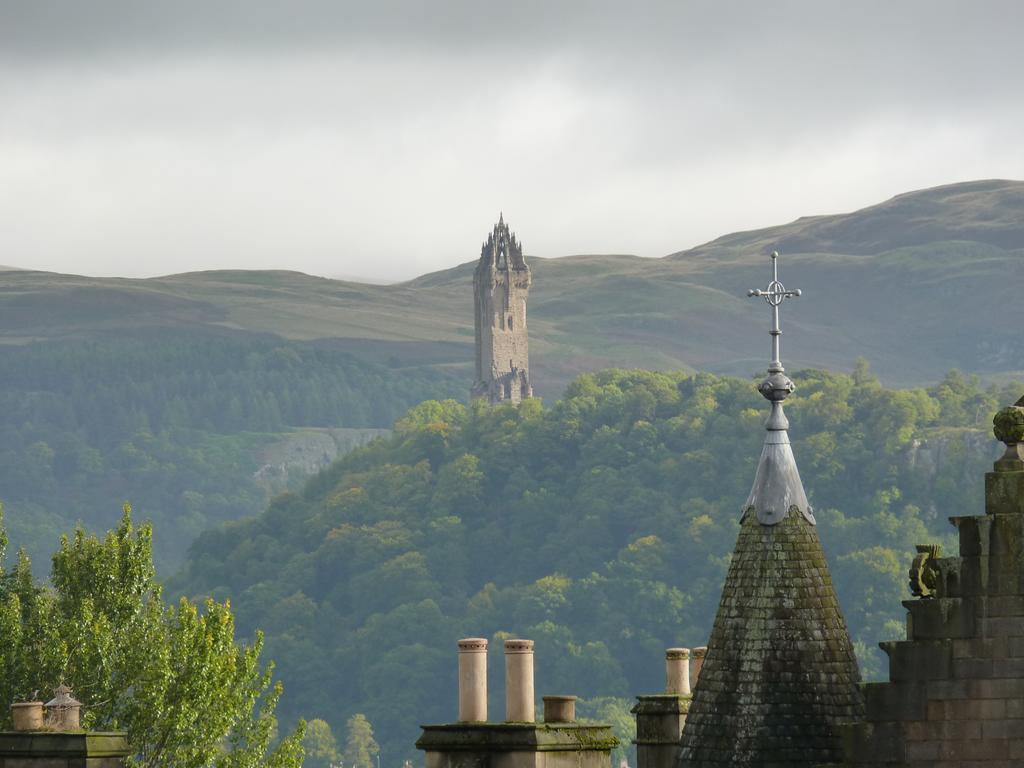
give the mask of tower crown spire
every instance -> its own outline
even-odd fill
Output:
[[[759,391],[771,403],[767,432],[750,495],[744,505],[737,538],[708,645],[708,649],[686,718],[676,768],[765,768],[769,766],[808,768],[839,763],[843,754],[842,724],[860,719],[863,708],[856,658],[789,440],[782,404],[795,387],[784,372],[779,353],[779,306],[787,298],[801,295],[784,287],[778,279],[778,254],[772,254],[772,279],[767,288],[748,293],[765,299],[772,310],[772,359]]]
[[[474,398],[486,398],[492,403],[507,401],[517,403],[532,396],[529,374],[526,308],[532,277],[523,255],[521,243],[505,221],[502,213],[483,245],[474,275],[476,376],[470,395]]]
[[[811,524],[816,523],[802,484],[788,436],[789,422],[785,415],[782,403],[796,387],[786,374],[781,361],[780,346],[779,306],[788,298],[802,296],[801,289],[789,290],[778,279],[778,253],[774,251],[771,255],[773,276],[766,289],[750,289],[747,297],[763,297],[772,310],[772,326],[769,332],[772,339],[772,358],[768,368],[768,374],[758,387],[758,391],[771,403],[771,411],[766,424],[767,435],[751,492],[743,509],[744,513],[752,509],[762,525],[774,525],[785,519],[791,507],[796,507]]]

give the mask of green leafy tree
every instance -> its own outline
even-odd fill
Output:
[[[376,768],[374,757],[380,752],[380,748],[374,738],[371,725],[364,714],[358,713],[349,718],[347,722],[347,735],[344,756],[344,763],[352,768]]]
[[[612,726],[613,733],[619,741],[619,746],[613,750],[611,762],[612,766],[618,766],[621,760],[626,759],[630,765],[636,765],[636,750],[633,742],[636,738],[636,721],[631,709],[635,702],[629,699],[608,697],[577,701],[578,716],[581,721],[608,724]]]
[[[338,763],[341,759],[336,740],[328,723],[324,720],[317,718],[310,720],[307,724],[303,744],[305,756],[304,768],[330,768]]]
[[[274,713],[282,688],[271,680],[272,666],[260,668],[261,635],[250,645],[237,643],[230,604],[207,601],[202,609],[184,598],[175,606],[165,605],[154,575],[150,526],[134,527],[127,504],[120,525],[101,539],[78,528],[72,538],[64,537],[53,559],[52,588],[35,583],[27,557],[22,554],[12,571],[0,570],[0,701],[20,700],[65,681],[87,705],[83,726],[94,730],[123,729],[129,732],[135,764],[149,768],[256,768],[298,768],[302,762],[302,725],[274,746],[277,724]]]

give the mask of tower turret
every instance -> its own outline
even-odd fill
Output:
[[[740,767],[744,768],[811,767],[838,762],[842,757],[840,724],[858,719],[863,709],[853,648],[836,596],[815,523],[790,444],[783,402],[795,387],[785,374],[779,351],[779,304],[800,291],[787,291],[778,280],[777,254],[773,254],[773,279],[766,290],[751,291],[749,295],[763,297],[773,310],[772,357],[767,376],[757,389],[771,404],[766,437],[751,492],[743,507],[739,533],[702,667],[681,738],[679,768]]]
[[[475,322],[475,380],[471,392],[473,398],[486,398],[492,403],[507,401],[517,403],[534,395],[529,376],[528,341],[526,316],[528,295],[532,280],[531,272],[524,259],[521,245],[504,221],[502,215],[482,247],[481,255],[474,274]]]

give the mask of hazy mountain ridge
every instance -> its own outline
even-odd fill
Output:
[[[614,365],[663,369],[678,368],[749,374],[763,367],[766,355],[764,306],[745,297],[745,288],[763,286],[769,273],[763,256],[775,248],[782,252],[781,277],[787,285],[804,289],[804,296],[784,311],[785,354],[792,367],[850,368],[856,357],[867,357],[884,381],[897,384],[932,382],[952,366],[993,376],[1019,369],[1024,349],[1014,329],[1022,319],[1015,291],[1024,252],[1024,182],[993,180],[962,183],[903,194],[877,205],[847,214],[808,217],[780,226],[729,235],[658,260],[624,255],[583,255],[553,259],[529,258],[535,277],[530,306],[531,360],[536,390],[553,398],[577,372]],[[403,283],[378,285],[333,280],[287,271],[210,271],[139,280],[81,277],[29,271],[0,274],[0,341],[10,342],[133,332],[145,326],[215,333],[227,330],[317,341],[393,367],[430,364],[464,370],[468,387],[472,358],[471,261]]]
[[[944,241],[970,241],[1012,250],[1024,247],[1024,183],[1010,180],[981,180],[947,185],[901,194],[881,203],[847,214],[804,216],[789,224],[727,235],[700,246],[674,254],[669,258],[682,258],[718,254],[741,248],[765,253],[775,250],[787,253],[838,253],[850,255],[875,255],[902,248]]]

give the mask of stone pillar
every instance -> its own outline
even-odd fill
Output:
[[[466,638],[458,641],[459,699],[459,708],[458,721],[463,722],[487,722],[487,651],[488,641],[483,638]]]
[[[708,649],[707,647],[698,647],[693,649],[692,653],[693,657],[692,684],[694,688],[698,685],[699,678],[701,671]]]
[[[576,696],[549,695],[543,697],[544,713],[544,719],[545,723],[570,723],[575,721],[575,705],[577,700]]]
[[[535,723],[534,690],[534,644],[532,640],[515,639],[505,641],[506,673],[506,722]]]
[[[689,667],[690,650],[686,648],[671,648],[666,651],[666,693],[688,696],[691,694]]]

